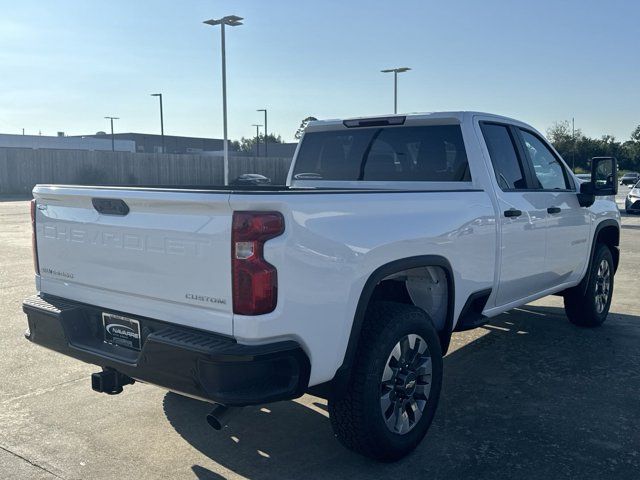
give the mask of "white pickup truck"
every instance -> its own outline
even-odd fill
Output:
[[[295,398],[308,392],[328,399],[331,423],[339,440],[349,448],[384,462],[399,459],[418,445],[431,424],[439,398],[445,354],[453,332],[478,327],[495,315],[549,294],[563,294],[568,319],[578,326],[599,326],[608,314],[619,253],[620,216],[614,198],[618,184],[615,158],[593,158],[591,181],[580,183],[555,151],[533,127],[509,118],[475,112],[448,112],[312,122],[305,131],[284,187],[206,188],[185,187],[147,188],[38,185],[33,191],[32,213],[37,295],[24,300],[30,341],[103,368],[91,377],[94,390],[113,394],[134,381],[146,382],[215,404],[208,422],[219,428],[232,408]]]

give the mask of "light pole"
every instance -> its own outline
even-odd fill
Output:
[[[575,145],[576,147],[575,140],[575,119],[576,118],[572,117],[572,170],[575,174]]]
[[[267,113],[267,109],[257,109],[256,111],[260,112],[264,112],[264,133],[265,153],[265,157],[269,156],[268,155],[268,142]]]
[[[258,124],[253,124],[251,125],[256,127],[256,157],[259,157],[259,128],[263,126],[264,125]]]
[[[214,26],[219,25],[221,26],[221,39],[222,61],[222,83],[223,105],[223,128],[224,138],[223,142],[224,160],[224,185],[228,185],[229,168],[228,161],[228,146],[227,123],[227,108],[226,85],[226,63],[225,40],[225,25],[232,26],[237,26],[242,25],[243,18],[233,15],[229,16],[226,16],[220,19],[212,19],[202,22],[208,25]]]
[[[394,114],[398,113],[397,112],[397,79],[398,73],[403,73],[408,71],[412,69],[411,68],[405,67],[400,67],[398,68],[397,68],[381,70],[382,73],[389,73],[393,72],[394,74]]]
[[[111,120],[110,121],[111,129],[112,150],[114,153],[115,149],[114,130],[113,121],[119,119],[119,117],[114,117],[106,116],[103,118]]]
[[[162,149],[162,153],[166,153],[165,146],[164,128],[163,125],[163,105],[162,94],[160,93],[156,93],[154,94],[150,94],[150,95],[155,97],[159,97],[160,111],[161,134]]]

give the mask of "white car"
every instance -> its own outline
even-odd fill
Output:
[[[384,462],[399,459],[415,448],[427,432],[436,411],[442,383],[443,360],[453,332],[478,327],[500,313],[551,294],[563,294],[567,316],[576,326],[598,326],[607,318],[619,256],[620,216],[614,198],[617,188],[615,159],[592,159],[593,181],[581,184],[541,134],[527,124],[508,118],[476,112],[448,112],[310,122],[295,156],[286,187],[195,189],[37,185],[32,206],[37,295],[24,300],[30,341],[103,368],[92,376],[93,390],[113,394],[134,381],[147,382],[215,404],[207,420],[219,429],[234,407],[291,399],[308,392],[327,398],[331,423],[339,440],[349,448]]]
[[[640,213],[640,180],[629,192],[625,200],[625,210],[627,214],[636,213]]]
[[[576,178],[582,182],[590,182],[591,180],[591,174],[575,174]]]

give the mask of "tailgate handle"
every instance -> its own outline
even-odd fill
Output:
[[[124,201],[120,199],[102,198],[92,198],[92,202],[93,206],[99,213],[107,215],[115,215],[124,216],[128,214],[130,210],[128,205]]]

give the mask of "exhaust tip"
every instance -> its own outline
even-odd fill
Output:
[[[219,431],[223,429],[228,423],[229,418],[236,412],[240,409],[236,408],[230,408],[226,406],[220,404],[216,404],[206,418],[208,424],[214,429]]]
[[[218,418],[212,413],[208,414],[206,418],[207,422],[213,429],[218,430],[218,431],[222,429],[224,425],[222,425],[222,424]]]

